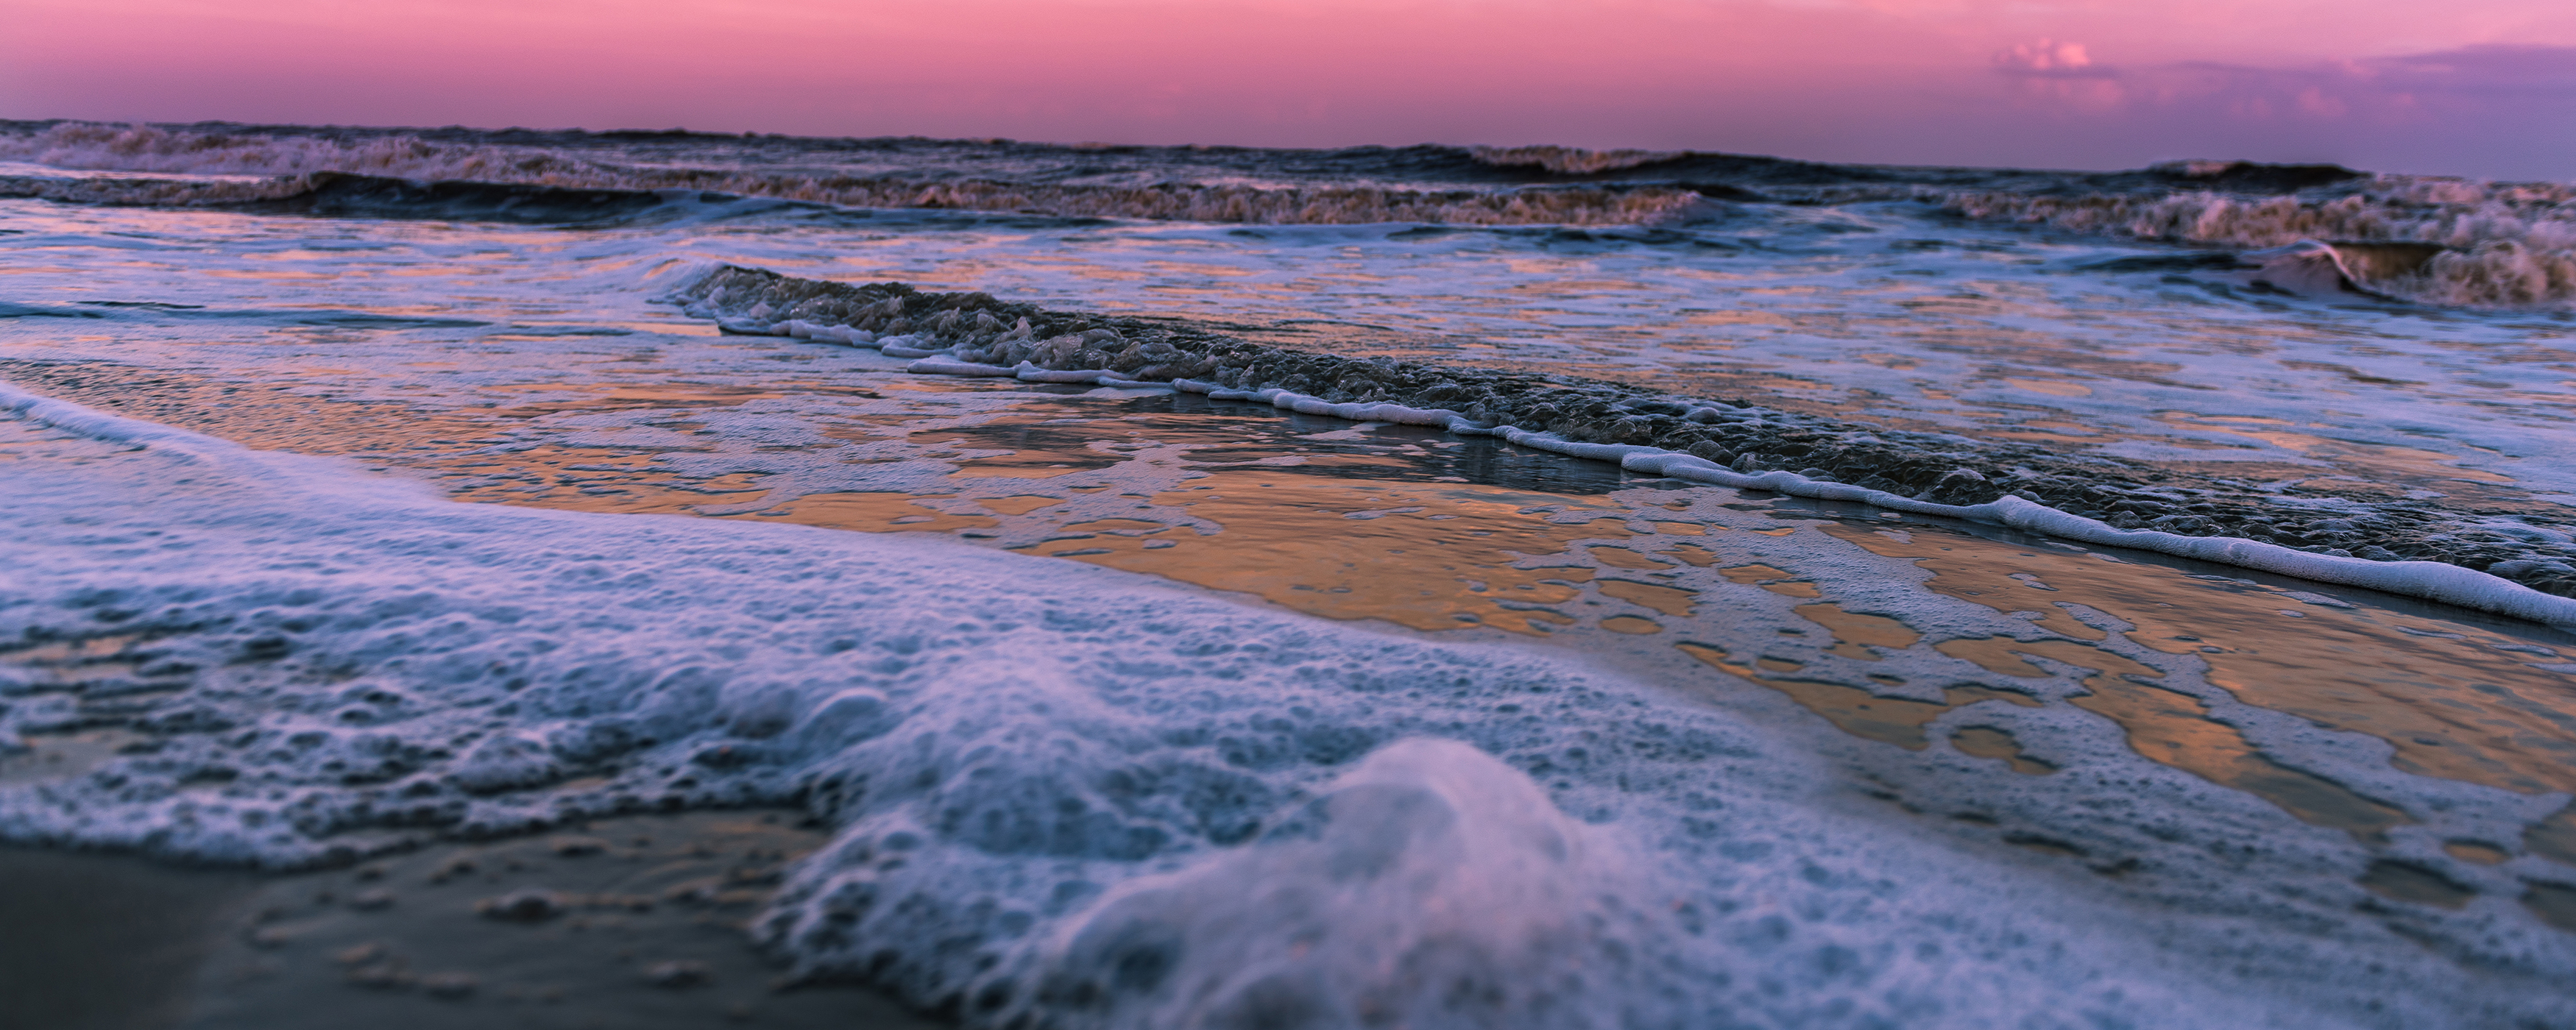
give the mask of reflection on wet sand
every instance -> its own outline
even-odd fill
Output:
[[[698,449],[663,441],[627,445],[532,442],[520,436],[551,415],[651,409],[670,410],[674,420],[656,428],[691,434],[705,427],[684,420],[689,412],[788,395],[785,387],[757,390],[710,384],[656,382],[649,386],[535,384],[488,387],[506,399],[526,392],[571,396],[502,406],[453,408],[345,394],[332,388],[237,382],[186,373],[140,370],[121,365],[13,362],[0,365],[0,375],[52,395],[122,415],[193,430],[260,449],[340,456],[427,473],[459,500],[630,514],[690,514],[699,506],[738,504],[758,499],[757,473],[686,477],[663,464],[663,456]],[[876,394],[850,386],[817,386],[823,394],[872,399]]]
[[[1455,629],[1474,624],[1527,633],[1578,621],[1562,608],[1581,597],[1596,571],[1587,566],[1516,568],[1526,558],[1565,554],[1575,541],[1630,537],[1623,511],[1605,511],[1580,521],[1559,522],[1522,510],[1536,504],[1565,505],[1570,499],[1472,485],[1378,482],[1268,469],[1220,470],[1185,489],[1154,495],[1153,505],[1180,510],[1223,528],[1215,536],[1184,528],[1128,528],[1091,533],[1075,544],[1059,539],[1035,551],[1257,596],[1299,611],[1336,619],[1376,618],[1419,630]],[[1688,607],[1684,591],[1635,583],[1630,590],[1655,591],[1658,603]]]
[[[2098,554],[2023,548],[1960,536],[1876,531],[1831,524],[1822,530],[1883,556],[1905,558],[1935,572],[1926,589],[2010,612],[2036,612],[2035,626],[2078,640],[2102,640],[2105,632],[2080,624],[2060,606],[2078,603],[2135,626],[2123,636],[2154,651],[2196,655],[2208,664],[2207,680],[2252,705],[2301,716],[2329,728],[2378,735],[2396,748],[2395,765],[2405,771],[2531,792],[2576,790],[2576,685],[2566,674],[2534,666],[2551,658],[2552,650],[2486,629],[2354,605],[2314,592],[2273,590],[2246,581],[2123,562]],[[2143,668],[2099,649],[2058,642],[2048,656],[2103,672],[2094,679],[2108,683]]]
[[[2020,641],[1992,638],[1943,642],[1935,648],[2004,675],[2046,677],[2048,673],[2021,660],[2021,655],[2035,655],[2094,673],[2081,681],[2092,693],[2071,699],[2072,704],[2104,716],[2122,727],[2132,748],[2145,757],[2272,801],[2303,820],[2376,840],[2389,827],[2414,821],[2399,809],[2370,799],[2322,777],[2282,766],[2262,755],[2236,727],[2210,720],[2206,705],[2191,696],[2156,686],[2163,673],[2097,647],[2066,641]]]
[[[1878,661],[1881,657],[1876,649],[1902,650],[1915,644],[1922,636],[1895,618],[1844,611],[1839,604],[1821,603],[1796,607],[1796,614],[1827,629],[1838,642],[1828,652],[1859,660]]]
[[[989,515],[953,511],[939,502],[954,500],[953,495],[916,495],[898,492],[840,492],[808,495],[755,514],[729,517],[748,519],[771,519],[827,528],[872,532],[948,532],[997,527],[1000,522]]]
[[[933,428],[910,433],[906,441],[924,447],[961,447],[988,453],[959,459],[961,478],[1015,478],[1048,479],[1077,472],[1104,470],[1127,460],[1121,452],[1088,446],[1089,441],[1070,439],[1062,425],[1067,413],[1053,405],[1028,405],[1029,410],[1001,415],[976,425]]]
[[[699,506],[748,503],[762,497],[757,474],[744,473],[712,477],[681,477],[662,465],[659,451],[605,447],[563,447],[546,445],[487,456],[437,457],[403,462],[410,467],[437,473],[449,480],[450,497],[463,501],[627,514],[694,514]]]
[[[1963,727],[1952,734],[1950,743],[1961,752],[1977,757],[2005,761],[2014,772],[2030,775],[2047,775],[2058,771],[2055,765],[2023,753],[2017,739],[2008,731],[1992,727]]]
[[[1798,671],[1798,665],[1773,659],[1757,659],[1751,663],[1739,662],[1720,647],[1699,643],[1676,644],[1683,652],[1712,666],[1779,691],[1847,733],[1917,751],[1930,745],[1923,727],[1952,709],[1993,699],[2024,707],[2040,707],[2040,700],[2018,692],[1971,684],[1946,687],[1941,703],[1881,696],[1859,687],[1825,681],[1777,677],[1768,673]]]

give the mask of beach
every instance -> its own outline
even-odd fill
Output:
[[[2576,962],[2576,475],[2562,422],[2576,323],[2547,271],[2563,198],[2542,188],[2228,163],[2108,173],[1838,166],[1712,155],[1473,150],[1054,149],[1034,144],[186,128],[224,142],[91,144],[77,127],[13,122],[0,218],[0,467],[11,567],[0,597],[0,905],[49,931],[20,937],[29,1026],[423,1025],[1520,1026],[2054,1025],[2539,1026],[2576,1017],[2559,985]]]

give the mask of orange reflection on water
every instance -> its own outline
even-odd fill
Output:
[[[1910,647],[1920,639],[1920,635],[1900,621],[1889,617],[1847,612],[1839,604],[1821,603],[1796,607],[1796,614],[1827,629],[1838,642],[1828,652],[1861,660],[1878,661],[1881,657],[1873,648],[1900,650]]]
[[[1038,545],[1032,551],[1261,597],[1295,610],[1336,619],[1381,619],[1419,630],[1457,629],[1481,624],[1525,634],[1578,621],[1556,607],[1577,599],[1594,574],[1592,567],[1513,568],[1526,558],[1565,554],[1575,541],[1630,538],[1624,508],[1600,508],[1594,518],[1564,524],[1522,509],[1538,504],[1585,508],[1578,499],[1471,485],[1352,479],[1286,469],[1225,469],[1152,499],[1155,505],[1182,509],[1223,528],[1216,536],[1179,526],[1159,531],[1134,527]]]
[[[2066,636],[2099,640],[2105,634],[2077,623],[2056,605],[2063,602],[2087,605],[2137,627],[2128,638],[2167,653],[2197,653],[2209,666],[2208,679],[2248,704],[2293,714],[2330,728],[2375,735],[2395,745],[2397,769],[2527,792],[2576,791],[2576,681],[2534,666],[2531,644],[2475,626],[2347,605],[2313,594],[2295,596],[2233,580],[2194,577],[2166,567],[2112,561],[2100,556],[2019,547],[1961,536],[1876,532],[1860,527],[1825,525],[1822,530],[1881,555],[1910,559],[1936,573],[1927,589],[2008,611],[2044,612],[2037,624]]]
[[[1697,592],[1685,589],[1620,579],[1599,579],[1595,584],[1601,594],[1627,601],[1669,616],[1686,618],[1693,614],[1693,602]]]
[[[1981,758],[2004,761],[2012,771],[2026,775],[2047,775],[2058,771],[2055,765],[2023,753],[2017,739],[2007,731],[1993,727],[1971,726],[1956,730],[1951,737],[1951,744],[1962,753]]]
[[[1988,700],[2000,700],[2023,707],[2037,707],[2042,703],[2029,695],[1977,685],[1959,685],[1944,690],[1942,703],[1880,696],[1858,687],[1816,680],[1775,677],[1769,673],[1797,671],[1798,664],[1774,659],[1756,659],[1750,663],[1738,661],[1718,646],[1701,643],[1682,643],[1675,646],[1692,657],[1734,675],[1777,690],[1847,733],[1917,751],[1930,744],[1923,727],[1953,708]]]
[[[2122,727],[2133,750],[2150,759],[2188,771],[2207,780],[2264,797],[2306,821],[2375,838],[2389,827],[2414,821],[2402,811],[2367,798],[2329,780],[2280,765],[2262,756],[2236,727],[2209,720],[2206,705],[2191,696],[2156,685],[2163,672],[2090,644],[2057,640],[2019,641],[2004,637],[1940,641],[1934,649],[2004,675],[2042,679],[2050,674],[2025,659],[2034,656],[2093,672],[2081,681],[2091,693],[2070,699],[2074,705],[2107,717]]]
[[[992,515],[953,512],[921,502],[948,499],[944,496],[925,497],[901,492],[836,492],[807,495],[755,515],[730,517],[770,519],[825,528],[873,532],[951,532],[962,529],[991,529],[1000,524]]]

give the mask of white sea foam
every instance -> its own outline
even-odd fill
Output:
[[[0,835],[285,864],[396,844],[409,832],[532,828],[568,816],[672,805],[801,802],[839,827],[835,843],[799,869],[760,933],[810,972],[859,972],[980,1025],[1195,1027],[1412,1025],[1425,1027],[1976,1026],[2326,1026],[2565,1020],[2574,1014],[2552,978],[2576,963],[2567,943],[2494,898],[2439,925],[2517,958],[2470,979],[2352,907],[2351,842],[2112,746],[2040,784],[2071,814],[2105,793],[2163,804],[2150,869],[2197,885],[2194,911],[2144,906],[2091,877],[1963,847],[1889,809],[1852,808],[1817,758],[1712,709],[1556,658],[1495,646],[1441,645],[1266,612],[1116,573],[931,542],[746,522],[615,516],[449,504],[332,461],[270,454],[11,391],[19,458],[0,515],[14,542],[0,625],[9,640],[141,636],[169,693],[140,717],[166,744],[76,778],[0,788]],[[17,732],[78,719],[61,696],[13,683],[0,697]],[[27,418],[86,437],[28,446]]]

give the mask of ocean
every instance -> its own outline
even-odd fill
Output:
[[[2576,1023],[2576,399],[2576,188],[2209,160],[2114,172],[1837,165],[1716,153],[1426,146],[1307,150],[628,132],[0,122],[0,841],[288,874],[642,818],[792,812],[815,834],[733,933],[797,982],[857,982],[941,1023],[978,1027],[2544,1026]],[[509,969],[421,978],[345,949],[351,979],[451,1013],[514,1005]],[[255,1025],[212,1002],[171,1026]]]

